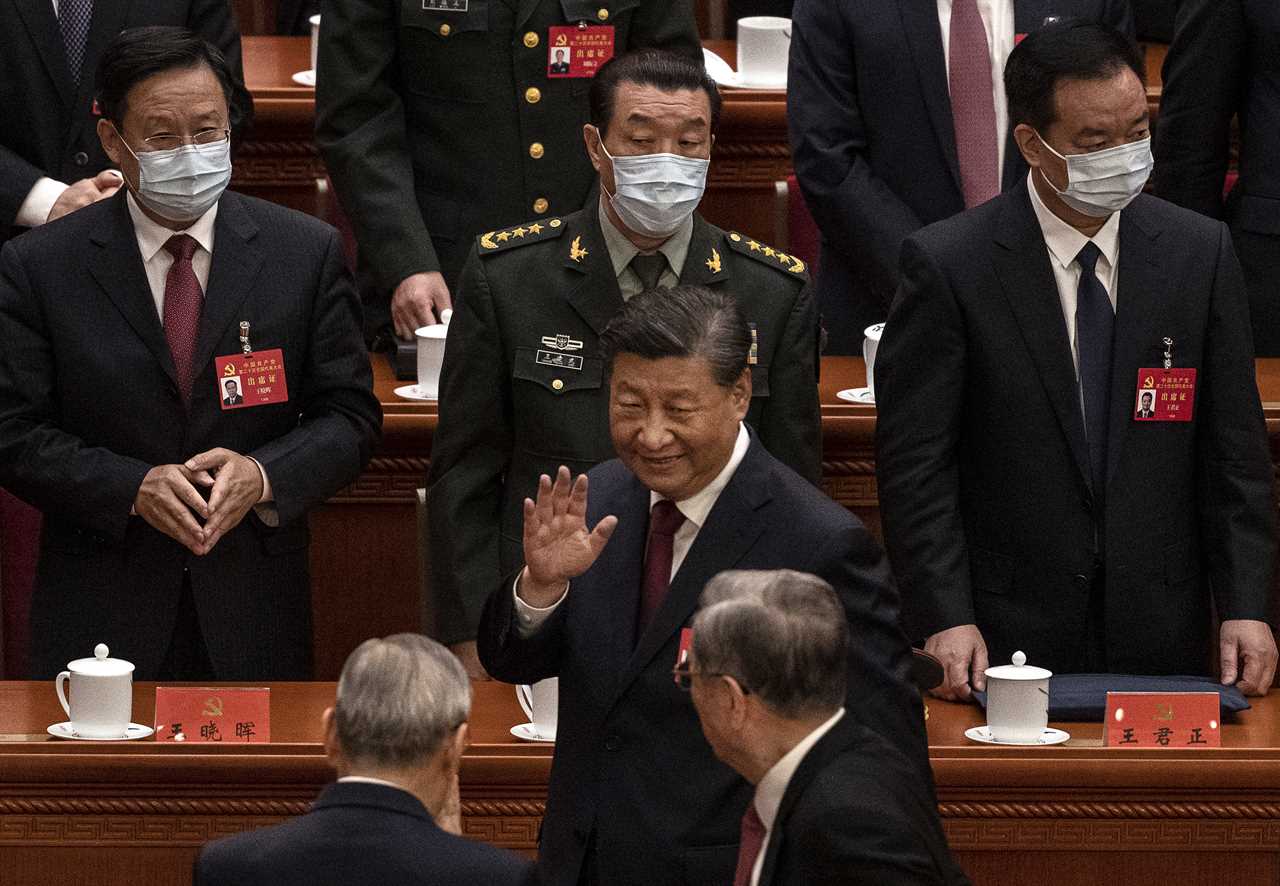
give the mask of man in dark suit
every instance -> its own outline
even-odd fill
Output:
[[[968,882],[950,856],[930,785],[892,743],[846,715],[849,630],[838,596],[824,579],[788,570],[757,571],[732,570],[716,575],[702,592],[687,662],[676,669],[677,682],[690,692],[703,731],[716,756],[756,787],[744,816],[734,886],[841,884],[845,886],[937,886]]]
[[[102,51],[121,30],[147,25],[186,26],[217,46],[229,63],[233,86],[231,125],[238,132],[252,120],[252,99],[243,83],[240,40],[227,0],[43,0],[0,0],[0,89],[0,116],[6,123],[0,131],[0,244],[27,227],[37,226],[113,193],[121,183],[101,147],[95,129],[97,119],[95,73]]]
[[[745,236],[708,225],[695,212],[705,176],[721,97],[701,67],[676,55],[650,50],[614,59],[593,80],[592,123],[585,128],[586,148],[602,180],[602,197],[578,213],[482,234],[461,279],[459,309],[452,320],[441,381],[440,422],[434,439],[427,497],[431,523],[433,597],[440,638],[453,645],[473,640],[486,590],[520,563],[521,503],[534,492],[540,473],[553,474],[560,463],[580,472],[614,455],[607,424],[607,391],[599,349],[599,335],[628,299],[646,287],[694,284],[733,294],[751,324],[753,396],[747,418],[768,451],[814,483],[820,479],[820,419],[816,384],[817,318],[803,263]],[[635,164],[646,166],[644,186],[631,181]],[[658,196],[647,193],[655,176],[665,180]]]
[[[685,286],[633,296],[603,334],[602,358],[610,386],[610,431],[619,460],[605,462],[571,484],[568,467],[540,479],[536,499],[523,504],[524,568],[496,583],[485,609],[479,636],[481,662],[499,679],[519,683],[559,676],[557,742],[539,854],[540,871],[549,884],[700,884],[729,882],[734,868],[739,819],[749,799],[750,786],[714,756],[703,740],[692,705],[671,680],[682,638],[706,581],[725,568],[791,568],[821,575],[837,589],[851,632],[848,696],[850,716],[884,733],[929,779],[919,696],[910,684],[910,652],[898,623],[897,599],[882,551],[858,520],[771,456],[743,423],[751,401],[750,331],[736,300],[722,291]]]
[[[829,332],[828,354],[859,354],[866,327],[885,320],[898,279],[898,257],[903,240],[919,228],[978,204],[1015,185],[1026,175],[1026,166],[1014,144],[1007,119],[1001,76],[1005,60],[1018,40],[1053,18],[1083,18],[1103,22],[1133,35],[1133,23],[1128,0],[892,0],[870,4],[856,0],[800,0],[795,4],[788,84],[788,113],[795,172],[823,240],[817,287],[824,325]]]
[[[0,484],[45,513],[31,617],[33,677],[47,678],[95,643],[106,642],[134,662],[139,679],[306,679],[310,676],[311,646],[307,511],[356,479],[379,437],[380,414],[359,329],[359,309],[336,232],[308,216],[222,190],[231,175],[228,139],[229,68],[217,50],[186,29],[156,27],[124,31],[103,54],[99,75],[103,113],[98,135],[128,186],[116,196],[14,239],[0,256]],[[224,411],[219,367],[246,359],[245,348],[281,376],[276,401]]]
[[[225,395],[222,402],[226,406],[234,406],[243,404],[243,397],[239,390],[238,383],[234,380],[228,380],[224,384]]]
[[[581,209],[595,180],[577,134],[587,115],[588,78],[549,78],[547,50],[558,36],[591,40],[591,47],[617,55],[641,47],[660,47],[701,59],[691,0],[471,0],[421,0],[324,0],[318,63],[316,136],[338,196],[353,225],[359,247],[370,337],[392,328],[400,339],[412,340],[414,328],[434,323],[439,312],[450,306],[452,289],[476,235],[532,216],[542,222]]]
[[[1093,23],[1049,27],[1025,39],[1009,58],[1006,79],[1018,147],[1033,170],[1026,181],[983,207],[935,225],[908,239],[903,253],[903,282],[876,356],[877,470],[886,542],[903,595],[907,632],[945,663],[944,697],[963,697],[982,685],[986,662],[1006,663],[1015,650],[1056,673],[1209,674],[1216,653],[1222,680],[1253,694],[1266,692],[1275,672],[1276,648],[1266,617],[1275,545],[1270,458],[1255,379],[1243,282],[1226,227],[1141,193],[1151,166],[1142,56],[1124,35]],[[1135,421],[1131,405],[1139,388],[1158,390],[1169,420]],[[1222,621],[1216,644],[1212,635],[1214,613]]]
[[[563,49],[556,49],[554,52],[554,59],[551,63],[549,69],[549,73],[559,75],[564,75],[569,73],[570,67],[567,50]]]
[[[1229,223],[1248,289],[1256,356],[1280,356],[1280,161],[1280,4],[1266,0],[1183,0],[1178,11],[1176,33],[1165,62],[1155,157],[1154,191],[1163,199]],[[1240,121],[1239,179],[1224,202],[1224,181],[1230,159],[1232,119]]]
[[[530,882],[531,866],[510,853],[461,837],[458,785],[459,765],[468,741],[471,688],[463,667],[444,647],[421,635],[403,634],[365,641],[347,658],[338,684],[336,701],[322,716],[326,756],[340,777],[325,789],[310,813],[273,827],[253,830],[209,843],[202,849],[194,868],[194,886],[345,886],[378,883],[430,886],[521,886]]]
[[[1154,418],[1155,414],[1153,406],[1154,404],[1154,393],[1149,391],[1144,391],[1140,396],[1140,403],[1136,415],[1137,418],[1146,419]]]

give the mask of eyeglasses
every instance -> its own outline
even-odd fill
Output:
[[[170,150],[181,146],[185,144],[206,145],[218,143],[230,138],[230,130],[226,128],[208,128],[200,130],[188,137],[168,134],[156,135],[143,139],[143,143],[153,150]]]
[[[744,695],[751,693],[742,681],[733,675],[720,672],[694,671],[689,664],[685,662],[673,668],[672,672],[675,683],[680,690],[687,692],[691,690],[693,676],[709,677],[726,676],[733,677],[740,687]]]

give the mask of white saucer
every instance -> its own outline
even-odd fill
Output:
[[[785,75],[778,79],[766,81],[755,81],[745,80],[740,73],[734,70],[730,64],[718,55],[704,48],[704,65],[707,72],[717,84],[728,87],[750,89],[786,90],[787,83]]]
[[[402,398],[423,401],[435,401],[437,397],[429,397],[425,395],[417,384],[396,387],[394,393]]]
[[[1044,746],[1060,744],[1068,740],[1070,736],[1067,732],[1053,728],[1045,728],[1039,740],[1028,742],[1020,742],[997,740],[992,737],[988,725],[969,728],[965,733],[966,738],[982,743],[1015,746]]]
[[[511,727],[510,732],[513,736],[526,741],[546,743],[554,743],[555,739],[554,735],[547,737],[542,736],[537,733],[532,723],[524,723]]]
[[[95,738],[78,735],[72,731],[70,721],[50,725],[47,729],[48,734],[58,738],[91,741],[119,741],[140,739],[151,736],[155,731],[152,727],[132,723],[128,725],[126,735],[109,738]]]
[[[875,405],[874,397],[871,389],[866,387],[859,388],[841,390],[837,392],[837,397],[848,402],[866,405]]]
[[[297,84],[308,87],[314,88],[316,84],[316,75],[314,70],[305,70],[294,73],[291,78]]]

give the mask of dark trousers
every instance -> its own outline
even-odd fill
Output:
[[[201,632],[188,570],[184,570],[182,586],[176,620],[170,644],[158,672],[158,681],[211,681],[217,679]]]

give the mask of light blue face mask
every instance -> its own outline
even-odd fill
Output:
[[[1086,154],[1061,155],[1037,132],[1046,149],[1065,163],[1067,168],[1068,184],[1064,190],[1059,190],[1040,169],[1041,176],[1065,203],[1083,214],[1097,218],[1105,218],[1129,205],[1144,188],[1154,164],[1150,137]]]
[[[615,157],[608,153],[600,137],[601,151],[612,162],[616,194],[604,194],[623,223],[631,230],[650,237],[666,237],[674,233],[695,210],[703,196],[709,164],[709,160],[666,153]]]
[[[161,151],[148,151],[138,154],[124,144],[138,162],[139,178],[136,194],[141,202],[161,217],[176,222],[190,222],[196,220],[216,203],[229,183],[232,172],[230,157],[230,138],[204,145],[192,144]]]

